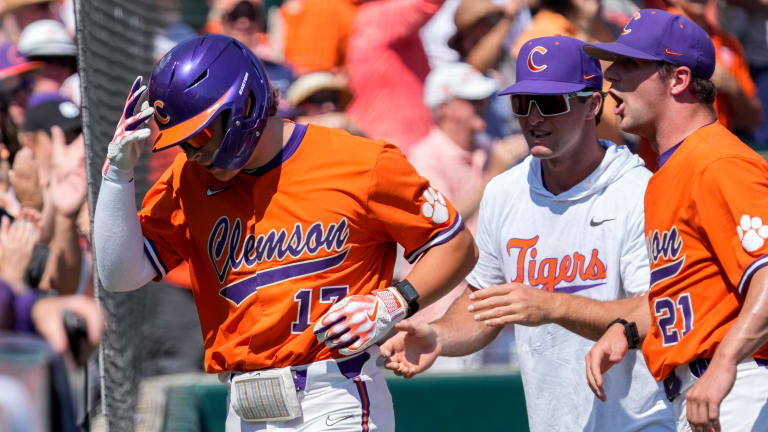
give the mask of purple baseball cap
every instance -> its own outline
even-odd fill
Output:
[[[11,43],[0,43],[0,79],[6,78],[11,76],[20,75],[43,67],[45,63],[38,61],[30,61],[20,53],[15,45]]]
[[[666,62],[679,66],[687,66],[699,77],[709,79],[715,70],[715,50],[712,40],[704,30],[688,18],[657,9],[643,9],[636,12],[615,42],[588,44],[584,49],[587,54],[599,59],[612,61],[621,56],[645,60]]]
[[[585,54],[584,49],[585,43],[579,40],[564,36],[551,36],[532,39],[525,43],[518,54],[516,70],[516,83],[502,91],[498,95],[517,94],[565,94],[580,91],[586,88],[602,89],[602,73],[599,61]]]

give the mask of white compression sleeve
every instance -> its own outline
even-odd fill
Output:
[[[94,216],[94,230],[93,234],[94,250],[99,278],[106,290],[116,292],[138,289],[158,275],[144,251],[144,240],[136,210],[134,183],[116,183],[102,178],[102,180]]]

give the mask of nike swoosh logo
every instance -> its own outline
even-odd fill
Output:
[[[375,322],[378,314],[378,308],[375,304],[374,308],[373,313],[367,313],[368,318],[373,322]]]
[[[595,221],[593,217],[590,221],[590,226],[592,227],[596,227],[606,222],[615,220],[615,218],[606,219],[598,221]]]
[[[207,188],[206,192],[206,196],[210,197],[225,191],[231,188],[231,186],[226,186],[226,187],[219,189],[214,190],[209,187]]]
[[[344,420],[355,416],[350,414],[351,415],[346,415],[332,420],[331,416],[327,416],[325,422],[327,426],[333,426]]]
[[[665,48],[665,53],[668,55],[674,55],[681,56],[684,54],[680,53],[670,51],[668,48]]]
[[[585,75],[582,77],[586,80],[588,80],[595,77],[596,75],[597,74],[594,74],[590,75]]]

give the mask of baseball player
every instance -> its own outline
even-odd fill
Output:
[[[710,78],[715,68],[714,45],[704,30],[686,18],[650,8],[636,12],[616,42],[586,46],[588,54],[614,62],[606,71],[622,129],[646,137],[659,154],[659,169],[651,178],[645,196],[645,235],[649,252],[651,272],[648,305],[619,317],[636,323],[642,343],[642,351],[652,375],[663,383],[680,431],[768,431],[768,280],[765,266],[768,262],[768,226],[768,164],[717,121],[712,104],[716,94]],[[587,358],[587,377],[591,388],[600,398],[610,398],[611,384],[604,381],[605,371],[620,362],[630,348],[637,348],[636,337],[628,344],[623,325],[612,325],[592,349]]]
[[[382,345],[382,351],[389,359],[386,366],[407,377],[428,368],[438,354],[452,356],[465,355],[489,344],[505,325],[514,325],[530,431],[670,431],[675,429],[661,386],[652,379],[641,357],[635,357],[610,374],[612,400],[605,405],[588,392],[581,369],[592,343],[616,317],[644,305],[649,278],[647,254],[643,239],[643,193],[650,175],[640,159],[621,146],[597,139],[596,130],[602,104],[602,75],[599,62],[583,53],[583,42],[565,36],[534,38],[523,45],[517,60],[517,82],[500,94],[508,94],[532,156],[490,181],[482,198],[476,238],[480,252],[478,264],[467,278],[470,288],[451,307],[443,318],[429,325],[404,321],[395,327],[403,331]]]
[[[206,35],[179,44],[157,63],[149,79],[147,107],[134,115],[134,108],[146,89],[137,78],[113,140],[109,145],[95,217],[94,236],[100,279],[110,291],[128,291],[161,277],[184,260],[188,262],[205,345],[205,369],[216,374],[229,386],[226,431],[287,430],[395,430],[391,398],[375,363],[380,353],[375,343],[400,320],[438,298],[462,279],[477,260],[473,240],[452,205],[408,164],[398,149],[392,144],[355,137],[343,131],[291,123],[275,117],[277,93],[271,86],[258,59],[240,43],[223,35]],[[150,131],[142,125],[153,115],[159,129],[153,150],[179,145],[183,150],[146,196],[137,217],[133,197],[133,168]],[[406,279],[393,284],[392,277],[396,243],[402,244],[409,261],[420,259]]]

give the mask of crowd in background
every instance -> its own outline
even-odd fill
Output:
[[[263,61],[272,84],[281,91],[279,115],[300,122],[333,127],[396,144],[423,175],[452,202],[472,230],[485,183],[526,156],[527,147],[506,98],[495,97],[496,92],[514,82],[516,54],[524,42],[534,37],[561,34],[592,42],[614,41],[638,8],[653,7],[682,13],[708,31],[716,46],[717,66],[712,80],[717,88],[716,111],[720,121],[760,151],[768,145],[768,74],[768,0],[228,0],[206,0],[207,22],[177,21],[155,36],[154,57],[159,60],[173,45],[201,33],[222,33],[236,38],[252,49]],[[104,324],[103,313],[94,298],[81,115],[73,5],[71,0],[0,0],[0,215],[0,328],[7,335],[41,335],[49,344],[52,357],[69,351],[64,316],[81,317],[90,347],[97,346]],[[485,364],[514,364],[510,333],[482,352],[465,359],[446,359],[433,369],[467,371]],[[657,164],[648,143],[618,130],[613,99],[607,98],[598,135],[638,152],[652,170]],[[149,155],[150,180],[158,177],[174,158],[176,149]],[[416,319],[432,320],[440,316],[464,287],[460,286],[444,299],[416,315]],[[182,289],[190,285],[184,266],[169,275],[168,280]],[[9,411],[0,398],[0,425],[13,425],[13,410]],[[0,378],[5,396],[24,391]],[[408,269],[404,260],[395,271],[401,276]],[[19,402],[14,410],[30,409]]]

